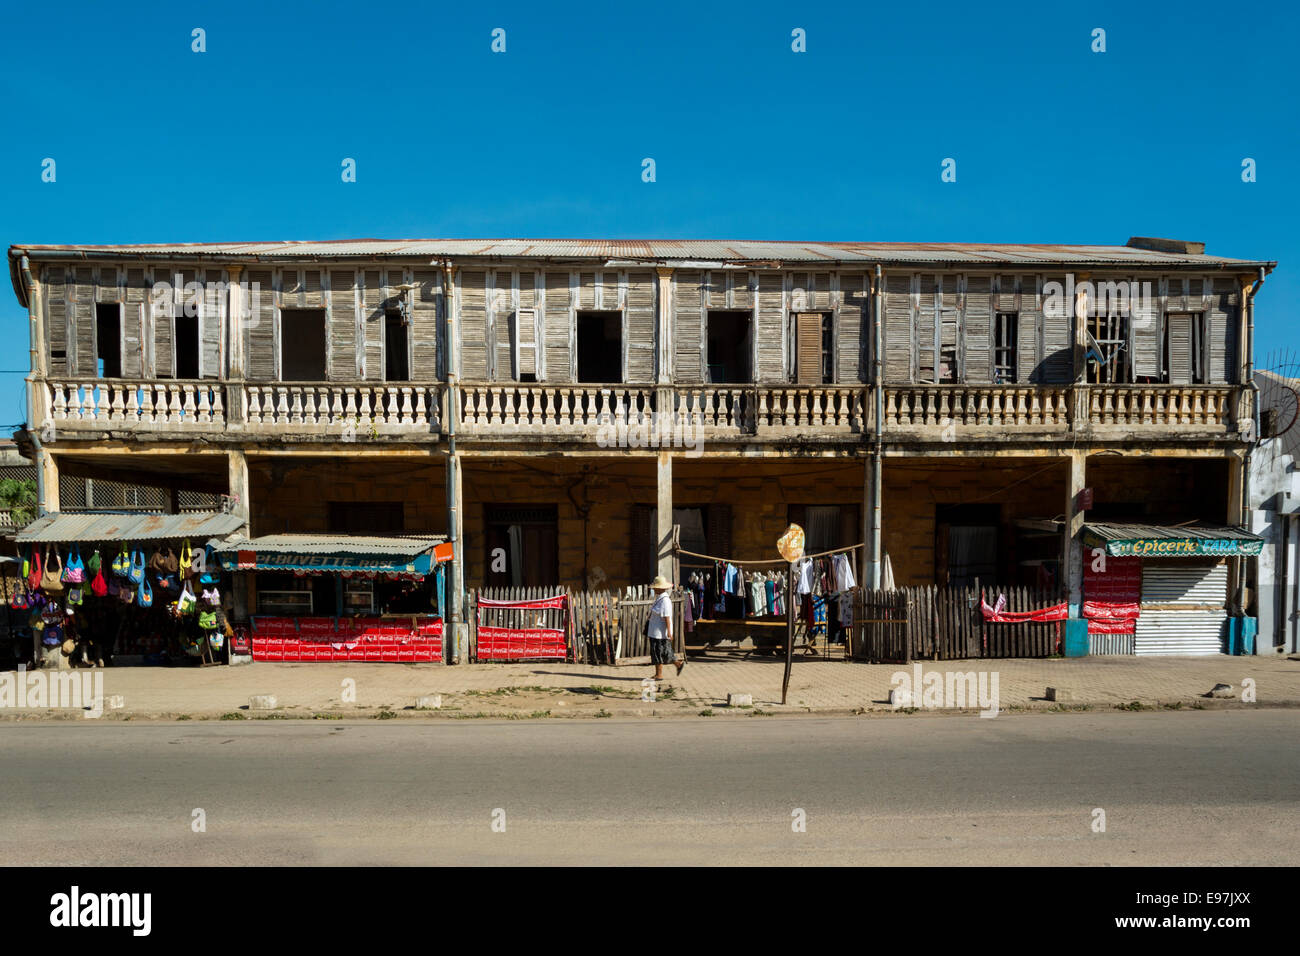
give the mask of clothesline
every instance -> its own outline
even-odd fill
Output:
[[[679,548],[674,548],[675,553],[722,563],[729,563],[735,565],[786,565],[790,563],[783,558],[763,560],[739,560],[714,556],[692,552]],[[813,554],[806,554],[802,558],[814,559],[857,550],[865,547],[864,543]]]

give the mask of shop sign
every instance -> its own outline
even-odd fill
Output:
[[[1142,538],[1123,540],[1112,540],[1105,543],[1106,554],[1114,556],[1167,557],[1212,557],[1257,556],[1261,551],[1263,542],[1259,540],[1185,537],[1187,538]]]

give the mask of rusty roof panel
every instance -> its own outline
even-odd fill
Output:
[[[26,254],[37,258],[153,258],[267,259],[393,257],[472,259],[477,258],[510,259],[527,258],[590,260],[699,261],[796,263],[990,265],[1238,266],[1271,268],[1276,263],[1155,250],[1122,245],[1003,244],[961,243],[829,242],[759,240],[639,239],[509,239],[419,239],[397,240],[365,239],[306,241],[116,245],[15,245],[10,248],[10,257]]]
[[[212,512],[195,512],[176,514],[80,512],[76,513],[52,513],[38,518],[23,528],[15,537],[17,543],[61,543],[115,541],[176,540],[188,538],[198,541],[227,535],[239,529],[243,523],[237,515]]]

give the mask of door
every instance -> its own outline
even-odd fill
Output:
[[[526,508],[494,507],[486,508],[485,519],[486,560],[485,583],[488,587],[544,587],[559,585],[558,562],[558,523],[555,505]]]

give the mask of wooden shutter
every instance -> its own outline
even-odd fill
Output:
[[[269,269],[249,270],[248,276],[250,299],[252,292],[251,287],[256,283],[258,292],[256,302],[249,302],[250,313],[244,321],[246,374],[250,381],[261,382],[273,381],[275,377],[275,330],[276,298],[273,288],[273,275]]]
[[[209,269],[204,272],[201,300],[199,304],[199,377],[206,379],[221,378],[221,345],[225,312],[228,301],[226,295],[222,294],[223,271],[216,269]]]
[[[461,356],[461,376],[463,381],[478,382],[487,379],[487,344],[486,273],[482,271],[464,271],[461,275],[459,300],[460,316],[459,328]]]
[[[544,339],[546,376],[549,381],[568,382],[574,378],[571,369],[572,351],[570,347],[576,313],[572,305],[571,272],[552,271],[544,274]]]
[[[627,377],[629,383],[651,383],[655,382],[657,331],[658,326],[656,303],[656,278],[653,272],[630,272],[627,277],[627,293],[625,314],[625,342]],[[607,300],[604,304],[608,308],[610,304]]]
[[[822,326],[823,318],[822,313],[801,312],[796,315],[796,327],[797,383],[803,385],[823,384]]]
[[[938,349],[939,327],[937,321],[939,290],[939,276],[932,274],[922,274],[919,278],[918,310],[916,320],[916,381],[920,383],[932,383],[938,381]]]
[[[913,381],[912,372],[913,322],[912,309],[912,276],[894,274],[885,277],[884,376],[888,383],[907,383]]]
[[[1169,383],[1178,385],[1191,384],[1192,378],[1192,315],[1185,313],[1169,313],[1166,320],[1168,351],[1168,365]]]
[[[329,274],[329,317],[331,345],[329,377],[334,381],[349,381],[357,378],[357,331],[356,272],[350,269],[334,269]]]
[[[438,377],[439,363],[438,347],[439,337],[439,308],[443,293],[443,273],[437,269],[413,269],[412,276],[414,285],[410,334],[411,361],[410,368],[412,381],[427,381]]]
[[[708,548],[710,554],[719,557],[730,557],[731,547],[732,512],[730,504],[713,504],[708,506],[706,513]]]
[[[524,375],[537,375],[537,354],[536,309],[519,309],[514,314],[514,332],[515,378],[519,379]]]
[[[125,270],[125,306],[123,310],[123,340],[122,373],[125,378],[138,378],[144,375],[143,347],[145,320],[149,287],[145,270],[141,268],[130,268]]]
[[[70,324],[74,332],[69,341],[70,351],[68,358],[69,364],[82,377],[95,378],[98,374],[95,340],[96,328],[96,281],[94,270],[89,267],[79,267],[73,270],[73,284],[70,290],[69,305],[71,310]]]
[[[992,341],[993,337],[992,280],[990,276],[968,276],[964,299],[964,381],[972,383],[988,383],[992,381]]]
[[[674,350],[674,364],[675,380],[680,383],[696,383],[702,381],[704,358],[702,296],[703,273],[683,270],[674,273],[673,288],[675,313]]]

